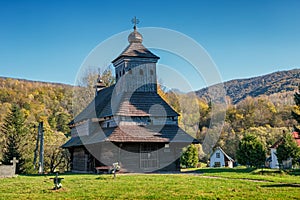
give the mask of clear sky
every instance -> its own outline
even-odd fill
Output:
[[[300,1],[296,0],[268,0],[236,0],[178,1],[174,0],[130,1],[52,0],[0,0],[0,76],[4,76],[62,83],[73,84],[75,80],[78,69],[89,52],[101,42],[115,34],[132,29],[131,18],[136,15],[140,20],[139,27],[161,27],[176,30],[192,38],[204,47],[216,64],[221,76],[224,81],[239,78],[251,77],[277,71],[296,68],[300,68]],[[199,82],[199,88],[203,86]]]

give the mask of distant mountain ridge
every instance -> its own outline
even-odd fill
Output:
[[[296,91],[300,82],[300,69],[292,69],[294,70],[279,71],[264,75],[251,78],[231,80],[223,83],[225,88],[226,94],[231,100],[233,104],[236,104],[244,99],[249,96],[252,97],[257,97],[263,95],[269,96],[276,93],[283,93]],[[212,86],[205,88],[201,89],[195,92],[197,96],[206,100],[212,99],[209,95],[209,88],[214,86]]]
[[[226,92],[226,96],[230,98],[233,104],[236,104],[248,97],[258,97],[262,95],[271,96],[278,93],[292,93],[297,90],[300,83],[300,69],[291,69],[293,70],[280,71],[260,76],[250,78],[240,79],[236,79],[224,82],[223,84]],[[0,80],[10,79],[19,81],[28,82],[45,85],[61,86],[64,87],[73,88],[74,86],[62,83],[49,82],[29,80],[25,79],[5,77],[0,76]],[[211,98],[209,92],[208,92],[210,87],[215,87],[213,86],[208,87],[195,91],[196,95],[203,99],[208,101],[213,98]]]
[[[16,80],[24,82],[38,83],[40,84],[51,85],[64,86],[69,87],[73,87],[72,85],[63,83],[51,82],[42,81],[32,80],[21,78],[16,78],[8,77],[0,76],[0,80],[2,79],[4,80],[9,79]]]

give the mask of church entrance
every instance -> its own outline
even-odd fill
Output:
[[[157,169],[158,167],[158,148],[157,144],[142,143],[141,145],[140,143],[140,168],[146,171],[151,170]]]

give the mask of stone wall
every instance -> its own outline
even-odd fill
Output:
[[[13,165],[1,165],[1,162],[0,164],[0,178],[5,177],[13,177],[17,175],[15,173],[16,169],[16,165],[14,162]]]

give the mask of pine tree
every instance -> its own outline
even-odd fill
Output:
[[[20,162],[17,164],[17,173],[21,173],[25,170],[23,169],[24,161],[21,151],[21,140],[25,133],[25,119],[19,107],[15,104],[11,106],[10,112],[9,112],[4,120],[4,122],[0,129],[1,132],[5,139],[5,142],[3,152],[3,156],[2,160],[3,164],[10,164],[10,162],[15,156],[18,161]]]
[[[181,157],[181,165],[182,165],[188,168],[196,167],[198,163],[198,151],[196,147],[194,147],[196,146],[192,144],[187,147],[187,148],[183,153]]]
[[[292,161],[294,165],[298,160],[299,163],[300,157],[300,146],[299,148],[295,140],[292,136],[291,134],[285,134],[282,139],[282,141],[280,145],[278,146],[276,155],[278,159],[279,163],[281,163],[285,160],[287,160],[290,158],[294,159]],[[293,118],[297,121],[298,124],[300,124],[300,94],[297,92],[295,92],[294,97],[294,99],[296,106],[294,110],[292,110],[292,114]],[[295,124],[294,126],[294,130],[299,133],[300,131],[300,130]],[[299,89],[300,91],[300,87],[299,85]]]
[[[264,164],[265,160],[266,151],[261,141],[259,141],[257,137],[253,135],[249,134],[248,134],[240,141],[239,146],[237,152],[237,158],[239,163],[243,165],[247,165],[251,167],[259,167]]]
[[[293,118],[297,121],[298,124],[300,124],[300,94],[297,92],[295,92],[294,97],[294,99],[296,106],[295,110],[292,110],[292,114]],[[299,127],[298,129],[295,125],[294,127],[295,131],[300,132]]]
[[[295,140],[292,136],[291,134],[285,134],[280,145],[278,146],[276,155],[280,164],[282,164],[284,160],[288,160],[289,158],[293,158],[292,161],[294,165],[298,160],[300,157],[300,149],[297,144]]]

